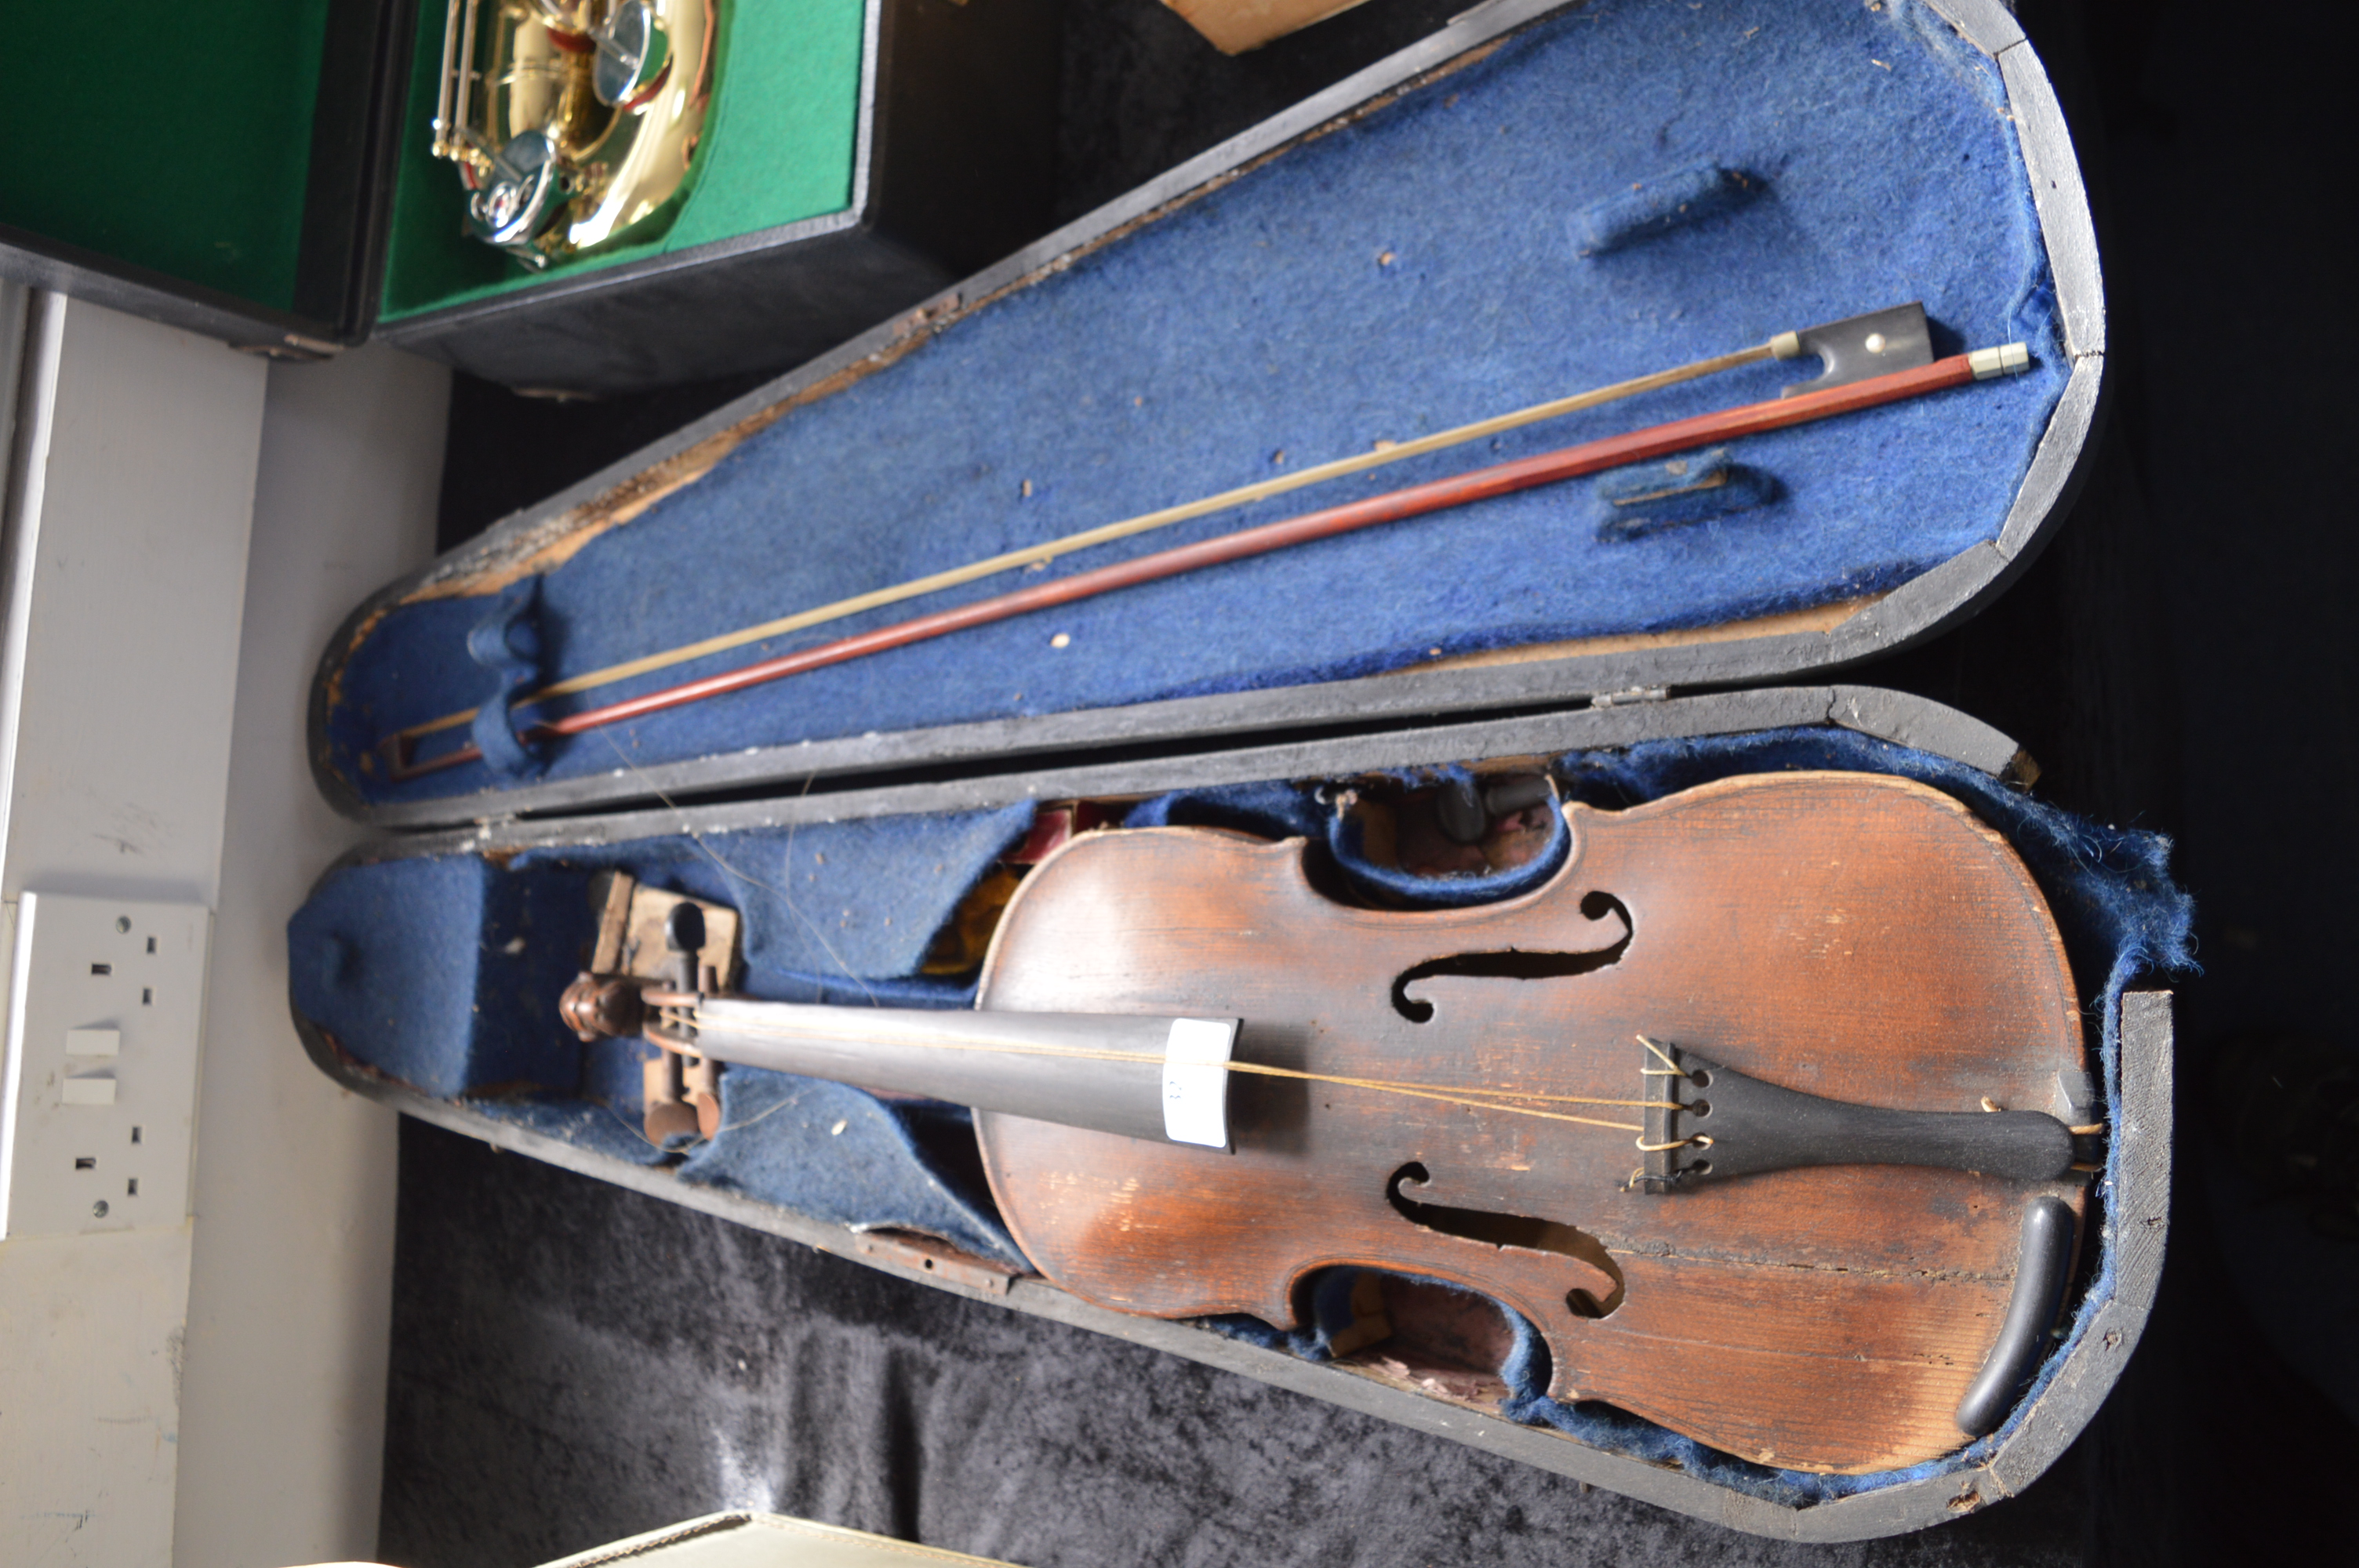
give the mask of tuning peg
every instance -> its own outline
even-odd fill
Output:
[[[666,946],[674,957],[675,984],[680,991],[693,992],[699,989],[700,956],[707,939],[706,924],[701,905],[684,898],[669,911],[665,918]]]

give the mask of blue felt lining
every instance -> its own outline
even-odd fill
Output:
[[[505,877],[477,856],[398,860],[332,872],[288,922],[291,1005],[364,1065],[443,1100],[511,1087],[573,1093],[581,1080],[580,1054],[565,1031],[539,1016],[580,966],[582,935],[592,935],[585,881]]]
[[[598,871],[620,867],[648,884],[729,904],[741,912],[745,991],[774,1000],[883,1006],[971,1007],[972,985],[919,974],[929,943],[977,878],[1028,828],[1032,808],[1023,807],[527,852],[500,868],[473,854],[390,860],[342,868],[325,879],[288,925],[292,1003],[365,1068],[590,1152],[647,1165],[667,1157],[644,1138],[641,1064],[652,1048],[634,1040],[582,1044],[557,1021],[553,1000],[590,956],[597,925],[590,891]],[[987,1257],[1016,1257],[980,1184],[940,1167],[926,1146],[944,1115],[963,1118],[964,1109],[879,1100],[858,1090],[741,1069],[723,1076],[723,1133],[679,1166],[679,1175],[840,1223],[921,1230]]]
[[[483,766],[492,776],[506,782],[528,778],[539,773],[542,758],[527,749],[507,718],[508,705],[538,685],[542,661],[537,611],[540,579],[527,577],[494,596],[489,611],[469,632],[466,643],[470,657],[492,675],[495,684],[468,729],[469,739],[483,752]]]
[[[1595,517],[1601,539],[1634,539],[1664,528],[1685,525],[1764,507],[1779,499],[1783,492],[1774,476],[1732,460],[1728,448],[1718,448],[1660,464],[1641,465],[1602,477],[1596,488]]]
[[[780,1000],[971,1006],[970,989],[917,974],[928,943],[970,885],[1027,829],[1029,806],[1000,811],[885,819],[527,852],[499,868],[468,854],[381,861],[333,873],[289,924],[294,1003],[364,1065],[592,1152],[645,1163],[663,1158],[639,1137],[637,1064],[646,1047],[616,1041],[582,1054],[554,1022],[553,1000],[591,937],[590,878],[604,867],[738,907],[745,917],[746,990]],[[2169,879],[2165,838],[2088,824],[1951,762],[1847,731],[1814,727],[1566,755],[1554,770],[1568,795],[1606,808],[1626,806],[1734,774],[1816,768],[1899,774],[1948,792],[2008,837],[2042,886],[2098,1018],[2105,1092],[2119,1080],[2118,1000],[2139,976],[2191,968],[2190,903]],[[962,1117],[954,1108],[882,1101],[853,1088],[735,1068],[723,1076],[723,1132],[679,1166],[680,1176],[854,1227],[895,1227],[934,1234],[983,1256],[1021,1261],[984,1191],[938,1149]],[[1512,1419],[1560,1429],[1596,1447],[1680,1468],[1735,1490],[1796,1507],[1960,1468],[1978,1461],[2020,1421],[1943,1460],[1861,1477],[1772,1470],[1716,1452],[1618,1410],[1547,1400],[1548,1356],[1531,1326],[1511,1314],[1520,1338],[1505,1371]],[[1414,880],[1367,863],[1321,786],[1273,782],[1166,794],[1133,807],[1125,826],[1197,825],[1324,840],[1350,877],[1406,902],[1447,905],[1516,895],[1561,862],[1562,838],[1530,866],[1489,877]],[[1349,1316],[1352,1271],[1332,1271],[1311,1281],[1307,1326],[1287,1334],[1245,1317],[1206,1320],[1207,1326],[1319,1360]],[[2033,1384],[2043,1388],[2114,1288],[2114,1251],[2107,1237],[2066,1338]],[[567,954],[555,957],[509,946],[526,930]],[[2119,1171],[2112,1164],[2095,1191],[2102,1222]],[[1401,775],[1403,784],[1427,786],[1455,769]]]
[[[859,1088],[766,1071],[733,1068],[722,1076],[723,1135],[699,1147],[679,1168],[680,1179],[788,1206],[805,1215],[857,1229],[897,1228],[934,1235],[971,1252],[1026,1270],[1029,1266],[984,1193],[965,1184],[924,1150],[920,1132],[950,1120],[950,1130],[972,1142],[972,1125],[965,1108],[919,1102],[884,1102]]]
[[[1996,66],[1915,5],[1835,0],[1597,0],[1518,34],[1484,58],[1285,154],[948,327],[915,353],[777,418],[711,470],[582,547],[541,579],[537,613],[544,678],[573,674],[1286,471],[1889,304],[1921,297],[1945,343],[2029,342],[2031,373],[1734,444],[1731,458],[1757,480],[1741,514],[1664,515],[1645,529],[1600,528],[1598,481],[1576,481],[1205,571],[820,671],[553,745],[548,778],[826,738],[1350,677],[1505,644],[1712,625],[1886,590],[1995,535],[2067,376],[2040,240]],[[1769,362],[1394,467],[560,701],[586,706],[1234,527],[1615,431],[1767,396],[1818,367]],[[332,677],[328,762],[370,801],[415,800],[484,789],[480,765],[391,784],[361,762],[385,731],[484,701],[495,682],[465,651],[484,601],[441,597],[386,612]],[[1746,195],[1674,225],[1614,219],[1615,247],[1583,255],[1570,231],[1632,192],[1692,185],[1704,167],[1744,172]]]
[[[1330,816],[1326,838],[1331,852],[1359,885],[1397,902],[1432,908],[1471,907],[1514,897],[1541,886],[1563,863],[1571,849],[1571,828],[1560,812],[1549,813],[1550,837],[1540,853],[1520,865],[1488,872],[1430,877],[1373,862],[1365,852],[1360,819],[1339,812]]]
[[[1599,255],[1662,236],[1676,229],[1729,214],[1765,189],[1762,181],[1708,159],[1648,179],[1633,181],[1627,190],[1616,191],[1589,205],[1571,220],[1570,228],[1578,255]]]
[[[983,871],[1029,829],[1033,807],[1024,804],[984,811],[852,820],[718,835],[685,835],[606,846],[554,848],[524,852],[511,863],[517,871],[564,871],[586,879],[599,870],[623,869],[649,884],[738,909],[746,993],[777,1000],[885,1000],[878,984],[898,996],[918,978],[928,946]]]
[[[1283,783],[1261,783],[1214,789],[1176,792],[1142,802],[1125,816],[1125,827],[1179,826],[1221,827],[1272,838],[1301,837],[1325,842],[1335,862],[1362,891],[1379,900],[1432,908],[1468,907],[1511,898],[1541,885],[1561,866],[1571,848],[1571,831],[1561,814],[1551,814],[1549,842],[1525,864],[1487,873],[1427,877],[1373,860],[1364,849],[1362,825],[1356,816],[1328,807],[1318,791]],[[1445,780],[1471,778],[1469,770],[1453,764],[1398,775],[1399,782],[1413,788],[1429,788]]]

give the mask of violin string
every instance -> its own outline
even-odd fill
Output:
[[[817,923],[805,915],[795,900],[789,885],[775,885],[737,869],[712,849],[692,825],[687,813],[632,760],[611,733],[602,732],[617,757],[636,780],[679,818],[680,831],[723,872],[739,882],[776,893],[837,968],[874,1005],[875,994],[836,952]],[[781,863],[785,883],[792,884],[794,840],[800,826],[799,817],[790,823]],[[799,798],[807,795],[816,777],[816,773],[807,775]]]
[[[1166,1060],[1160,1054],[1011,1039],[1004,1042],[951,1041],[933,1034],[901,1033],[863,1025],[862,1041],[926,1049],[943,1049],[1155,1064]],[[796,1025],[769,1017],[712,1017],[699,1009],[686,1010],[689,1022],[696,1027],[804,1041],[837,1041],[842,1038],[841,1031]],[[1465,1087],[1452,1089],[1455,1093],[1515,1099],[1640,1108],[1680,1108],[1671,1102],[1610,1098]],[[1299,1070],[1233,1060],[1225,1065],[1231,1071],[1282,1076],[1321,1077]],[[1324,1080],[1385,1087],[1430,1089],[1431,1086],[1388,1080],[1332,1078]]]
[[[1434,1100],[1476,1109],[1485,1109],[1620,1130],[1644,1131],[1642,1126],[1540,1109],[1513,1101],[1531,1101],[1617,1108],[1679,1109],[1669,1102],[1549,1094],[1544,1092],[1462,1088],[1447,1090],[1405,1082],[1323,1074],[1268,1065],[1231,1061],[1223,1065],[1229,1072],[1333,1085]],[[1158,1054],[1012,1041],[986,1043],[952,1041],[864,1028],[867,1041],[926,1048],[1161,1065],[1165,1058]],[[709,1020],[698,1010],[689,1010],[689,1022],[701,1029],[799,1040],[839,1039],[833,1032],[801,1029],[767,1020],[736,1019]]]
[[[1476,1109],[1488,1109],[1581,1125],[1643,1132],[1642,1126],[1538,1109],[1497,1098],[1474,1098],[1471,1095],[1501,1096],[1510,1091],[1439,1091],[1403,1084],[1275,1067],[1263,1065],[1234,1062],[1226,1065],[1231,1071],[1355,1087],[1434,1100]],[[1538,1094],[1516,1095],[1513,1098],[1614,1107],[1647,1107],[1649,1102]]]
[[[1682,1077],[1688,1076],[1687,1072],[1654,1042],[1643,1034],[1638,1034],[1634,1037],[1649,1052],[1661,1061],[1671,1075]],[[1642,1069],[1642,1075],[1657,1076],[1657,1069]]]
[[[1499,1090],[1468,1089],[1444,1091],[1413,1084],[1316,1073],[1260,1064],[1232,1062],[1223,1065],[1230,1072],[1336,1085],[1440,1101],[1475,1109],[1491,1108],[1513,1114],[1625,1130],[1643,1130],[1636,1125],[1537,1109],[1512,1101],[1533,1100],[1611,1107],[1653,1108],[1658,1102]],[[895,1039],[873,1033],[869,1037],[883,1043],[914,1044],[921,1047],[1160,1065],[1165,1058],[1155,1054],[1006,1043],[981,1044],[911,1038]],[[824,1038],[819,1033],[784,1030],[768,1030],[731,1022],[722,1027],[741,1033],[778,1034],[798,1039]]]
[[[1270,498],[1324,481],[1347,476],[1771,358],[1774,347],[1766,343],[1546,402],[1368,452],[1353,455],[982,560],[558,681],[512,702],[511,713],[563,696],[573,695],[1014,569],[1041,565],[1068,554]],[[391,740],[411,741],[471,723],[481,710],[472,708],[397,730]]]
[[[1230,1072],[1356,1088],[1584,1126],[1640,1133],[1635,1146],[1644,1152],[1660,1152],[1690,1146],[1710,1148],[1713,1139],[1701,1132],[1664,1143],[1647,1143],[1644,1126],[1537,1108],[1519,1100],[1602,1107],[1683,1110],[1680,1102],[1574,1096],[1540,1092],[1466,1087],[1448,1090],[1400,1081],[1373,1079],[1231,1060],[1220,1065]],[[927,1048],[1160,1065],[1166,1058],[1154,1053],[1070,1046],[1014,1040],[990,1043],[949,1041],[934,1037],[890,1033],[871,1029],[864,1033],[872,1042]],[[806,1041],[839,1038],[833,1032],[799,1028],[765,1019],[719,1020],[719,1027],[727,1032]],[[1637,1034],[1639,1043],[1667,1064],[1672,1060],[1652,1039]],[[697,1009],[685,1010],[689,1022],[702,1029],[715,1026]],[[1675,1067],[1666,1070],[1641,1068],[1642,1076],[1690,1076]],[[2067,1129],[2075,1135],[2102,1132],[2103,1122]],[[2075,1170],[2096,1169],[2075,1164]]]
[[[799,1097],[789,1097],[750,1117],[722,1124],[707,1138],[700,1133],[700,1141],[709,1141],[723,1134],[752,1126],[780,1111],[799,1103]],[[635,1124],[613,1105],[601,1101],[611,1116],[642,1141],[660,1152],[672,1153],[679,1152],[647,1137],[642,1125]]]

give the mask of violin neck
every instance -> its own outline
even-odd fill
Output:
[[[1226,1065],[1238,1021],[1125,1015],[1027,1013],[795,1005],[734,998],[704,998],[695,1007],[692,1039],[664,1029],[668,1043],[718,1061],[965,1104],[973,1108],[1135,1138],[1226,1147]]]

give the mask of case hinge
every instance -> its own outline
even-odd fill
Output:
[[[1017,1271],[993,1260],[977,1257],[933,1238],[905,1231],[875,1230],[856,1233],[855,1250],[864,1259],[943,1280],[990,1294],[1005,1295]]]
[[[1670,695],[1669,687],[1636,687],[1617,691],[1593,694],[1590,698],[1592,708],[1607,708],[1665,700]]]

